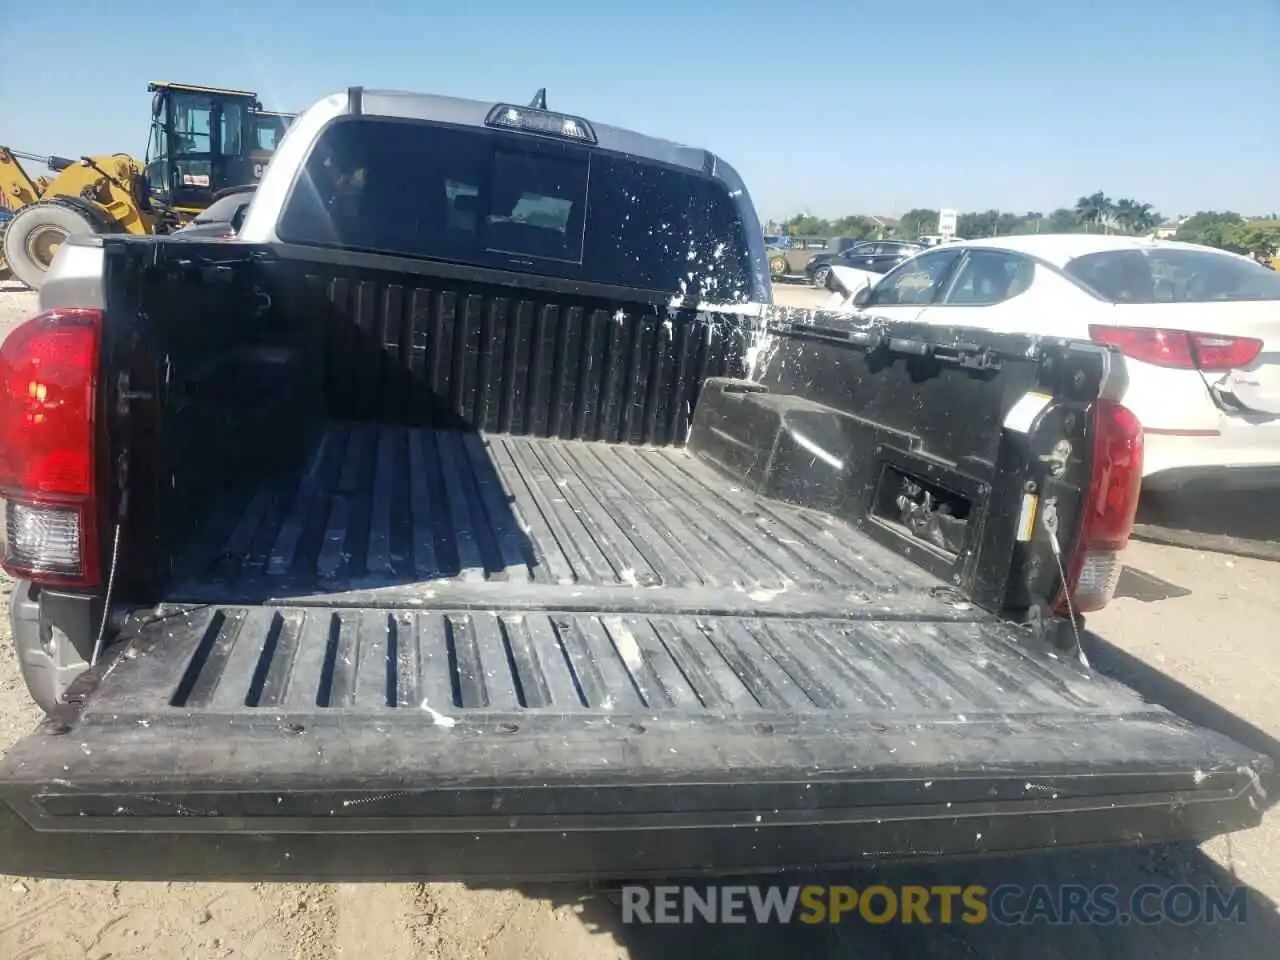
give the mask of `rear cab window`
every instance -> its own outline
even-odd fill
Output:
[[[712,302],[743,302],[750,299],[752,270],[745,226],[725,184],[700,172],[585,145],[509,131],[372,117],[336,120],[322,133],[295,184],[276,231],[284,242],[347,248],[504,269],[694,297]]]
[[[1164,247],[1147,250],[1133,249],[1106,251],[1078,257],[1066,264],[1065,272],[1104,299],[1118,304],[1185,303],[1262,300],[1280,300],[1280,274],[1249,260],[1228,254],[1191,248],[1179,249]]]

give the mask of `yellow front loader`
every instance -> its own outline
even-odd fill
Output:
[[[0,220],[0,279],[10,272],[27,286],[38,289],[58,248],[69,235],[119,233],[140,235],[171,230],[189,221],[228,188],[256,182],[294,116],[265,110],[253,92],[158,81],[148,85],[152,96],[151,131],[145,161],[123,154],[88,156],[77,159],[39,156],[0,146],[0,206],[12,212],[11,220]],[[23,167],[21,160],[46,164],[52,175],[31,177]]]
[[[40,279],[34,272],[43,273],[67,235],[82,233],[116,233],[145,234],[154,232],[156,219],[139,204],[143,164],[126,154],[90,156],[75,160],[59,157],[39,157],[0,146],[0,188],[4,206],[15,216],[0,225],[0,278],[12,271],[23,283],[38,288]],[[44,163],[53,175],[32,178],[22,166],[21,160]]]

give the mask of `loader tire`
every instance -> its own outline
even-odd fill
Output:
[[[101,226],[91,210],[82,209],[78,204],[55,202],[37,202],[19,210],[9,222],[3,238],[3,259],[16,279],[34,290],[40,289],[49,266],[59,247],[71,235],[101,233]]]

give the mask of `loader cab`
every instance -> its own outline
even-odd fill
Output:
[[[255,93],[181,84],[153,82],[148,88],[153,93],[151,130],[146,165],[149,198],[154,206],[179,222],[185,222],[212,203],[215,194],[235,186],[256,183],[292,116],[263,111]]]
[[[260,180],[265,167],[282,140],[285,132],[297,115],[272,111],[259,110],[250,115],[249,124],[251,132],[248,143],[248,151],[243,161],[243,172],[241,180],[234,185],[246,184]]]

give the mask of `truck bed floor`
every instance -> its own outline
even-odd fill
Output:
[[[305,471],[228,500],[205,526],[181,564],[171,597],[194,600],[250,600],[428,583],[699,589],[760,595],[760,591],[856,591],[869,600],[926,590],[939,583],[919,568],[828,515],[754,497],[683,450],[337,423],[323,434]]]
[[[418,708],[479,714],[530,709],[713,716],[824,711],[905,718],[1128,713],[1139,707],[1131,693],[1038,651],[1017,629],[951,597],[939,581],[851,527],[823,514],[752,496],[683,450],[335,424],[318,445],[304,473],[234,502],[211,521],[140,649],[156,648],[104,684],[88,714],[178,707],[206,711]]]

